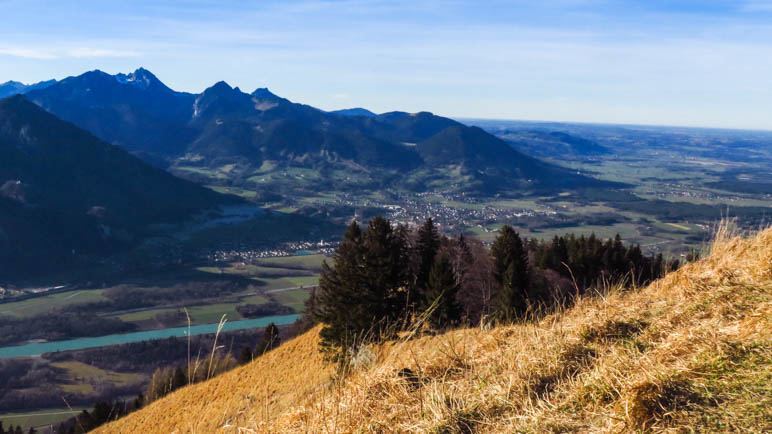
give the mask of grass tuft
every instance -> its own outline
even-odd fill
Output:
[[[635,427],[641,429],[649,429],[654,423],[675,419],[675,415],[680,411],[687,411],[690,406],[698,406],[706,402],[703,397],[694,391],[690,382],[682,379],[672,378],[661,382],[645,382],[633,387],[630,392],[630,399],[629,416]]]

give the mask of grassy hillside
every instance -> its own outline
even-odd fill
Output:
[[[748,238],[719,235],[706,259],[692,263],[647,287],[632,291],[610,290],[601,297],[583,299],[572,308],[530,324],[456,330],[441,335],[413,338],[361,350],[354,370],[342,380],[334,380],[333,369],[323,363],[316,349],[317,328],[247,365],[208,382],[185,388],[126,418],[102,428],[102,432],[540,432],[635,432],[648,430],[762,432],[771,427],[772,347],[772,228]]]

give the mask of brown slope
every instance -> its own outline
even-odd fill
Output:
[[[186,387],[117,422],[101,428],[98,432],[128,433],[215,432],[221,427],[226,430],[236,431],[236,426],[242,423],[245,417],[261,420],[268,415],[281,414],[292,406],[302,403],[321,389],[332,379],[333,368],[324,363],[318,348],[318,328],[315,328],[257,359],[252,363],[221,375],[207,382]]]
[[[772,228],[750,238],[722,237],[714,243],[709,257],[685,267],[638,291],[611,290],[603,297],[582,299],[575,307],[535,323],[483,329],[466,329],[370,348],[370,364],[363,364],[342,383],[330,383],[330,368],[324,368],[315,349],[314,330],[248,366],[204,384],[184,389],[137,413],[104,428],[101,432],[598,432],[683,431],[712,432],[762,432],[770,426],[772,370]],[[262,398],[245,399],[245,392],[263,391],[267,384],[284,391],[267,413]],[[411,368],[416,377],[405,377],[403,368]]]

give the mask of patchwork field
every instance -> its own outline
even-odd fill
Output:
[[[216,277],[226,277],[233,276],[242,279],[243,290],[221,295],[210,300],[205,299],[181,301],[165,305],[109,314],[109,316],[134,324],[141,329],[159,328],[160,323],[159,318],[168,317],[185,309],[193,324],[217,323],[224,315],[229,322],[246,318],[236,310],[238,306],[251,305],[262,305],[273,302],[290,308],[297,313],[302,311],[304,302],[308,295],[308,289],[318,284],[318,275],[324,255],[310,255],[263,258],[253,264],[246,264],[242,262],[234,262],[209,266],[196,267],[197,271]],[[177,316],[176,321],[165,325],[187,324],[184,314]]]
[[[47,408],[37,410],[33,409],[29,411],[21,412],[11,412],[0,415],[0,420],[7,428],[9,425],[31,427],[43,427],[49,425],[55,425],[81,412],[86,407],[75,407]]]
[[[102,289],[92,289],[90,290],[79,290],[64,292],[32,298],[27,300],[0,304],[0,315],[7,315],[20,318],[33,316],[43,314],[50,311],[73,305],[105,300]]]

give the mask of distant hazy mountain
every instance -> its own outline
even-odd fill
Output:
[[[318,171],[343,170],[342,177],[327,176],[327,180],[350,177],[354,173],[395,185],[409,179],[410,188],[425,189],[426,181],[455,174],[449,188],[490,192],[511,189],[532,189],[603,184],[559,167],[540,162],[514,150],[503,141],[477,128],[471,128],[450,119],[424,112],[415,114],[395,112],[378,115],[363,109],[351,109],[330,113],[282,98],[264,88],[248,94],[221,81],[197,95],[176,92],[168,88],[147,70],[139,69],[133,73],[113,75],[95,71],[63,80],[47,88],[29,92],[28,97],[47,110],[93,133],[104,140],[124,147],[151,162],[165,161],[167,165],[200,174],[209,170],[227,167],[229,182],[249,185],[250,174],[261,167],[286,168],[311,168]]]
[[[329,113],[337,115],[346,116],[354,116],[371,117],[375,117],[378,115],[373,112],[363,108],[357,107],[358,108],[353,108],[337,110],[329,112]]]
[[[6,97],[23,93],[27,86],[21,82],[13,81],[9,81],[4,83],[0,84],[0,98],[4,98]]]
[[[29,265],[37,261],[43,268],[76,254],[110,251],[122,245],[129,245],[142,236],[150,225],[161,223],[176,223],[204,210],[239,201],[229,196],[224,196],[150,166],[120,148],[106,144],[89,133],[61,120],[20,96],[0,100],[0,267]],[[0,270],[0,275],[9,270]]]
[[[30,91],[38,89],[42,89],[51,85],[55,83],[55,80],[50,80],[28,85],[20,82],[14,81],[9,81],[5,83],[0,84],[0,99],[19,94],[24,94]]]
[[[563,159],[567,157],[574,158],[594,157],[611,153],[612,150],[594,140],[575,134],[572,130],[573,126],[569,124],[541,122],[485,120],[466,120],[471,125],[477,125],[494,135],[508,142],[516,149],[533,156]]]
[[[564,158],[567,156],[590,157],[607,154],[611,152],[608,148],[594,141],[575,135],[559,131],[542,131],[536,130],[526,131],[510,130],[496,134],[511,144],[516,148],[535,156]]]

